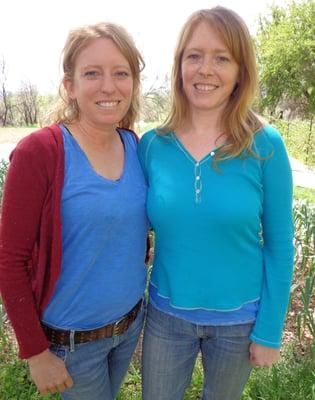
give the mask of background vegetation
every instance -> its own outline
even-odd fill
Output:
[[[315,150],[313,121],[315,112],[315,2],[311,0],[299,2],[292,2],[284,7],[271,7],[269,13],[261,17],[259,28],[254,39],[257,50],[260,75],[260,90],[255,103],[255,109],[264,116],[282,132],[290,155],[310,166],[315,166]],[[284,344],[281,361],[271,368],[254,369],[241,400],[315,400],[315,254],[315,189],[294,187],[295,254],[295,274],[291,292],[291,298],[284,338]],[[5,59],[0,64],[0,126],[28,126],[41,124],[44,117],[56,100],[56,95],[41,96],[30,82],[23,82],[17,93],[12,93],[7,86]],[[30,381],[26,364],[17,358],[14,338],[0,300],[0,400],[37,400],[42,398]],[[142,95],[143,106],[139,131],[143,131],[162,122],[169,108],[169,82],[167,76],[164,83],[158,87],[153,86]],[[131,365],[118,399],[123,400],[141,400],[141,387],[139,352],[138,350]],[[199,359],[195,368],[191,386],[184,397],[193,400],[201,399],[202,383],[202,369]],[[0,203],[7,163],[0,159]],[[60,399],[59,395],[49,395],[47,399]]]

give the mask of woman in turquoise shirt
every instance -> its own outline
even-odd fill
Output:
[[[280,134],[272,127],[263,123],[250,108],[257,86],[257,74],[254,50],[248,29],[241,18],[233,11],[220,7],[198,11],[190,17],[182,29],[176,49],[172,75],[172,102],[170,114],[163,127],[145,134],[140,143],[139,156],[149,184],[147,210],[155,235],[155,258],[150,283],[150,299],[144,337],[143,358],[143,400],[181,400],[190,381],[197,354],[201,351],[204,374],[203,399],[228,400],[239,399],[253,366],[269,366],[278,360],[281,337],[289,296],[293,265],[292,182],[288,157]]]

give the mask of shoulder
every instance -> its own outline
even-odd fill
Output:
[[[258,131],[257,132],[255,136],[258,140],[266,140],[270,142],[275,142],[282,141],[282,138],[280,132],[274,127],[268,124],[266,124]]]
[[[14,154],[18,152],[36,152],[44,150],[51,151],[55,148],[59,147],[63,143],[62,134],[60,127],[56,124],[50,126],[42,128],[30,134],[24,138],[20,141],[18,143],[13,153]],[[36,154],[39,156],[41,154]]]
[[[54,169],[56,165],[62,162],[64,151],[63,139],[62,132],[59,125],[55,124],[50,126],[42,128],[32,133],[21,140],[12,152],[10,156],[10,162],[14,164],[22,170],[25,166],[29,167],[33,167],[37,169],[49,168]]]
[[[158,131],[158,129],[152,129],[144,133],[140,140],[140,143],[141,147],[150,147],[153,143],[160,144],[164,145],[162,144],[169,142],[171,138],[170,133],[172,132],[163,133],[163,134]]]
[[[140,142],[146,143],[152,139],[153,138],[157,136],[157,132],[156,129],[152,129],[150,130],[145,132],[141,137]]]
[[[280,151],[286,151],[284,142],[282,137],[279,131],[274,127],[268,124],[266,124],[255,134],[254,139],[254,149],[258,152],[260,156],[265,157],[271,156]]]
[[[140,141],[138,149],[138,153],[140,157],[144,157],[146,159],[151,146],[154,140],[158,137],[156,129],[152,129],[144,133],[141,138]]]
[[[125,128],[117,128],[117,130],[119,133],[119,134],[123,136],[124,141],[126,141],[134,145],[134,147],[136,147],[139,141],[139,138],[137,134],[132,130]]]

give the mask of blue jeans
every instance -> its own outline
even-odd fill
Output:
[[[55,345],[51,345],[50,350],[65,361],[66,367],[74,383],[73,387],[62,392],[61,396],[63,400],[113,400],[115,397],[126,373],[143,325],[145,311],[143,306],[136,319],[123,335],[115,336],[81,344],[74,344],[74,351],[70,351],[69,346]]]
[[[142,368],[143,384],[143,400],[183,400],[185,389],[189,386],[198,351],[201,351],[204,374],[203,400],[234,400],[239,399],[252,369],[249,359],[249,336],[253,323],[239,325],[223,326],[203,326],[190,323],[186,321],[169,315],[158,310],[149,304],[144,332]]]

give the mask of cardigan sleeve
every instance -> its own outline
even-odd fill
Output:
[[[45,149],[36,136],[30,135],[17,145],[11,156],[11,162],[9,167],[5,184],[1,214],[0,247],[0,287],[2,299],[16,335],[20,350],[20,358],[26,358],[38,354],[48,348],[48,343],[40,324],[39,316],[32,289],[31,277],[32,271],[28,266],[31,260],[34,246],[38,237],[42,210],[49,187],[47,164],[47,157],[45,157]]]
[[[264,244],[263,250],[264,275],[259,310],[254,328],[250,339],[257,343],[268,347],[277,348],[281,347],[281,337],[289,299],[293,268],[293,227],[292,204],[292,175],[288,156],[280,134],[270,126],[265,129],[265,150],[268,146],[271,151],[262,162],[263,186],[263,208],[262,223]]]

